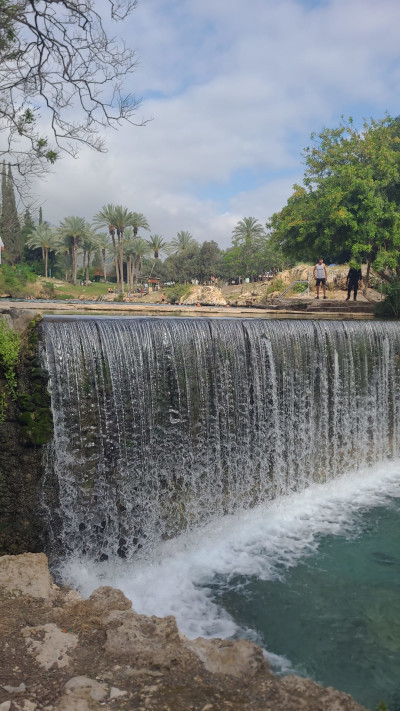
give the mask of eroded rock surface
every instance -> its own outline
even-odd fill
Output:
[[[45,557],[40,555],[11,557],[3,563],[3,575],[0,579],[0,711],[99,711],[103,709],[149,711],[362,711],[362,707],[349,696],[330,688],[326,689],[311,681],[293,676],[278,678],[270,670],[261,650],[251,642],[244,640],[188,640],[178,631],[174,617],[159,618],[137,614],[121,591],[108,587],[97,588],[87,601],[75,593],[57,588],[51,582]],[[36,571],[38,580],[34,580],[32,571]]]

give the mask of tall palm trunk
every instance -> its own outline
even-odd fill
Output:
[[[118,255],[117,247],[115,237],[115,230],[111,229],[109,230],[112,240],[113,248],[114,262],[116,274],[117,285],[119,286],[120,282],[119,270]]]
[[[77,278],[78,255],[78,241],[77,237],[73,237],[72,258],[72,284],[76,286]]]
[[[108,281],[107,280],[106,263],[106,251],[104,247],[101,251],[102,255],[103,268],[104,278],[104,282]]]
[[[121,293],[124,293],[124,273],[123,269],[124,261],[124,251],[123,234],[123,230],[118,230],[117,233],[118,237],[119,257],[120,280],[120,285]]]
[[[48,255],[49,249],[50,248],[46,247],[44,249],[44,254],[45,274],[46,279],[48,275]]]
[[[89,281],[89,273],[90,263],[91,253],[90,249],[87,253],[87,257],[86,272],[86,276],[85,280],[87,284]]]

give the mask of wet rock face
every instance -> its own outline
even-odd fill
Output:
[[[21,335],[22,344],[19,364],[17,370],[17,387],[15,399],[8,394],[3,373],[0,366],[0,390],[6,401],[3,420],[0,424],[0,555],[27,552],[38,552],[42,550],[42,526],[39,513],[39,483],[43,474],[43,455],[42,446],[51,439],[53,430],[52,415],[50,407],[50,397],[47,391],[47,373],[42,370],[38,354],[38,344],[37,325],[34,321]],[[26,326],[26,317],[18,313],[12,323],[21,327]]]

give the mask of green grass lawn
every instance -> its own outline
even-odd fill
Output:
[[[83,295],[86,300],[96,300],[101,296],[107,293],[109,288],[114,288],[114,284],[98,282],[94,282],[86,286],[75,285],[75,286],[67,282],[62,282],[58,280],[54,280],[53,283],[55,299],[67,299],[69,298],[76,299]],[[47,282],[51,281],[53,280],[47,280]]]

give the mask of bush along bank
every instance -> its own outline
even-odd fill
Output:
[[[47,391],[47,373],[42,369],[38,356],[38,326],[39,318],[30,323],[27,330],[20,335],[2,318],[0,324],[0,555],[27,552],[37,552],[42,550],[42,533],[38,491],[43,472],[43,453],[42,446],[51,439],[53,430],[52,415],[50,404],[50,397]]]

